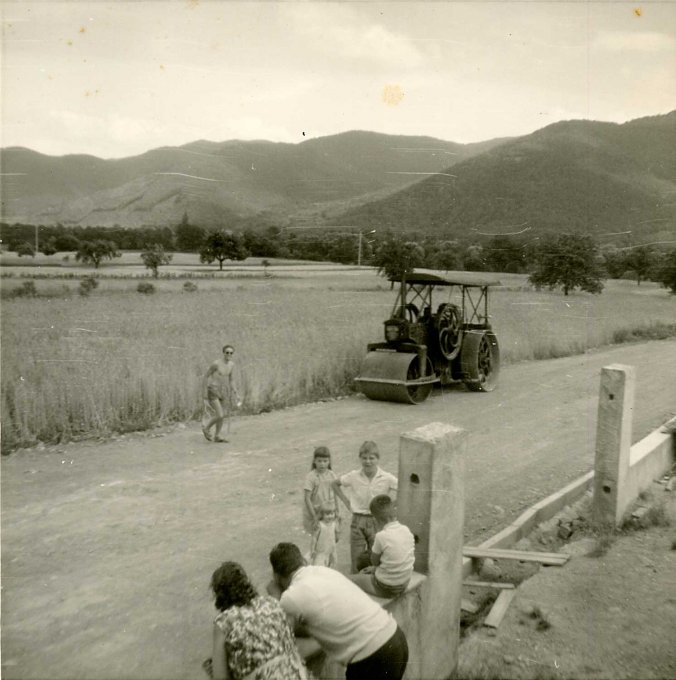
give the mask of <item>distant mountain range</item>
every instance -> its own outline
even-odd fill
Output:
[[[226,225],[235,216],[244,216],[266,211],[281,215],[305,210],[316,211],[316,206],[334,206],[334,212],[357,202],[385,195],[497,145],[499,141],[463,145],[427,137],[405,137],[355,131],[306,141],[298,144],[286,144],[261,141],[194,142],[180,147],[164,147],[130,158],[107,160],[85,155],[47,156],[18,146],[0,150],[0,164],[3,174],[1,221],[46,224],[119,226],[176,225],[186,211],[191,223],[209,227]]]
[[[505,234],[528,230],[555,232],[577,230],[594,235],[631,231],[633,235],[676,236],[676,115],[676,111],[665,115],[639,119],[624,124],[578,121],[556,123],[526,136],[509,140],[472,158],[459,162],[443,174],[431,177],[382,199],[349,210],[338,216],[341,222],[366,227],[387,226],[395,230],[437,232],[452,237],[480,234]]]
[[[449,237],[513,233],[523,230],[558,231],[576,229],[595,234],[625,231],[655,235],[676,233],[676,111],[665,115],[639,119],[623,124],[583,121],[559,122],[522,137],[464,145],[427,137],[395,136],[356,131],[290,144],[261,141],[194,142],[180,147],[163,147],[135,157],[107,160],[85,155],[49,156],[16,146],[0,150],[2,177],[0,220],[9,223],[117,226],[176,225],[186,211],[191,223],[214,228],[265,212],[269,218],[305,224],[335,224],[435,232]]]

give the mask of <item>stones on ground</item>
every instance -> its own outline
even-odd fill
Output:
[[[561,552],[568,554],[572,557],[579,556],[586,556],[593,552],[596,547],[596,539],[592,537],[584,537],[579,539],[561,547]]]
[[[528,618],[535,623],[536,630],[543,631],[548,629],[552,626],[551,622],[551,618],[548,611],[544,608],[537,604],[531,604],[526,610]]]
[[[479,608],[477,604],[465,598],[461,598],[461,609],[466,612],[473,614],[477,612]]]
[[[639,519],[643,517],[648,511],[648,508],[644,506],[641,506],[632,512],[631,516],[635,519]]]
[[[483,562],[479,573],[480,578],[484,580],[498,580],[501,576],[501,570],[496,561],[490,558],[487,558],[482,561]]]
[[[562,540],[566,540],[570,538],[574,532],[573,524],[572,521],[565,521],[559,520],[558,525],[557,534]]]

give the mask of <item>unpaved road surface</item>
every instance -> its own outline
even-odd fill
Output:
[[[399,434],[434,421],[451,423],[469,431],[466,465],[466,538],[472,542],[496,532],[526,508],[592,468],[600,368],[613,363],[631,364],[638,370],[633,440],[640,438],[676,412],[676,341],[658,341],[554,360],[518,364],[504,368],[498,390],[489,394],[469,393],[460,388],[437,393],[421,407],[377,402],[358,397],[297,407],[236,421],[230,444],[206,443],[197,424],[100,443],[89,442],[18,452],[2,460],[2,671],[5,678],[205,679],[199,663],[210,653],[210,623],[214,612],[207,587],[212,570],[225,558],[240,561],[259,586],[268,580],[267,553],[278,540],[293,540],[306,547],[300,524],[301,488],[315,445],[326,444],[333,452],[333,469],[340,473],[358,466],[357,451],[364,439],[374,439],[380,446],[382,467],[396,473]],[[348,543],[341,541],[341,567],[347,564]]]

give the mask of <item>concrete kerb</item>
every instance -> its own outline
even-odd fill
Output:
[[[513,522],[505,528],[480,544],[480,548],[509,548],[528,535],[539,525],[551,519],[559,512],[584,495],[587,490],[593,486],[595,472],[592,470],[569,484],[560,490],[540,501],[524,512]],[[634,465],[647,455],[646,450],[652,451],[676,436],[676,418],[672,418],[638,442],[632,445],[630,449],[631,463]],[[462,573],[464,579],[474,571],[472,558],[463,558]],[[632,498],[636,495],[640,489],[632,489]],[[655,474],[655,469],[650,471]]]
[[[485,548],[509,548],[533,531],[538,525],[551,519],[564,508],[579,498],[592,486],[595,471],[590,471],[560,490],[542,500],[524,512],[513,522],[498,533],[481,543],[478,547]],[[463,557],[462,573],[464,579],[474,572],[473,562],[471,558]]]

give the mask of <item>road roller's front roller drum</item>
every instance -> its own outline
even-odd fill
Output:
[[[434,374],[431,361],[427,358],[427,368],[425,376],[421,376],[419,356],[415,353],[405,352],[373,351],[368,353],[363,363],[361,375],[354,380],[358,389],[370,399],[403,403],[415,404],[422,403],[429,395],[432,389],[432,385],[439,380]]]

